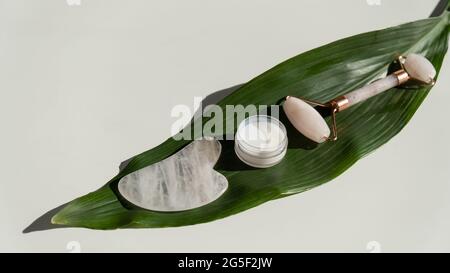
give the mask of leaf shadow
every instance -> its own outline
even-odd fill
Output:
[[[69,203],[66,203],[48,211],[41,216],[39,217],[35,220],[27,227],[21,232],[24,234],[39,231],[49,230],[54,229],[63,228],[66,226],[52,224],[51,221],[52,217],[60,210],[68,204]]]

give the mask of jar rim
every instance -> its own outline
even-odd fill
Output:
[[[239,143],[243,143],[245,147],[244,146],[245,149],[254,148],[256,153],[257,152],[262,152],[266,151],[260,147],[262,146],[255,145],[248,142],[241,134],[241,132],[245,129],[240,129],[247,125],[253,120],[265,119],[270,123],[272,123],[276,124],[282,133],[282,137],[279,142],[277,149],[279,149],[283,147],[287,139],[287,132],[285,127],[283,123],[278,119],[272,116],[266,115],[254,115],[249,117],[248,117],[241,122],[238,127],[235,141],[238,141]],[[268,151],[272,153],[273,150]]]

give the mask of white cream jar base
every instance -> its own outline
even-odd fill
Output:
[[[267,168],[278,164],[285,156],[287,148],[287,134],[284,125],[277,119],[270,116],[262,115],[255,115],[257,116],[252,116],[242,121],[237,130],[234,149],[237,157],[247,165],[258,168]]]

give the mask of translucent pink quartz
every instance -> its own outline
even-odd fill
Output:
[[[436,77],[436,71],[433,65],[429,60],[422,56],[417,54],[407,54],[404,64],[405,69],[410,76],[411,77],[424,82],[428,83]]]
[[[283,109],[292,125],[300,132],[306,137],[318,143],[321,143],[327,140],[330,134],[330,130],[326,122],[320,114],[309,104],[298,98],[294,97],[287,97],[283,105]]]

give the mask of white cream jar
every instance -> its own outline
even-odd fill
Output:
[[[273,117],[265,115],[255,115],[243,120],[238,127],[235,138],[235,151],[238,158],[248,165],[257,168],[267,168],[278,164],[284,157],[286,153],[288,140],[285,126],[277,119]]]

